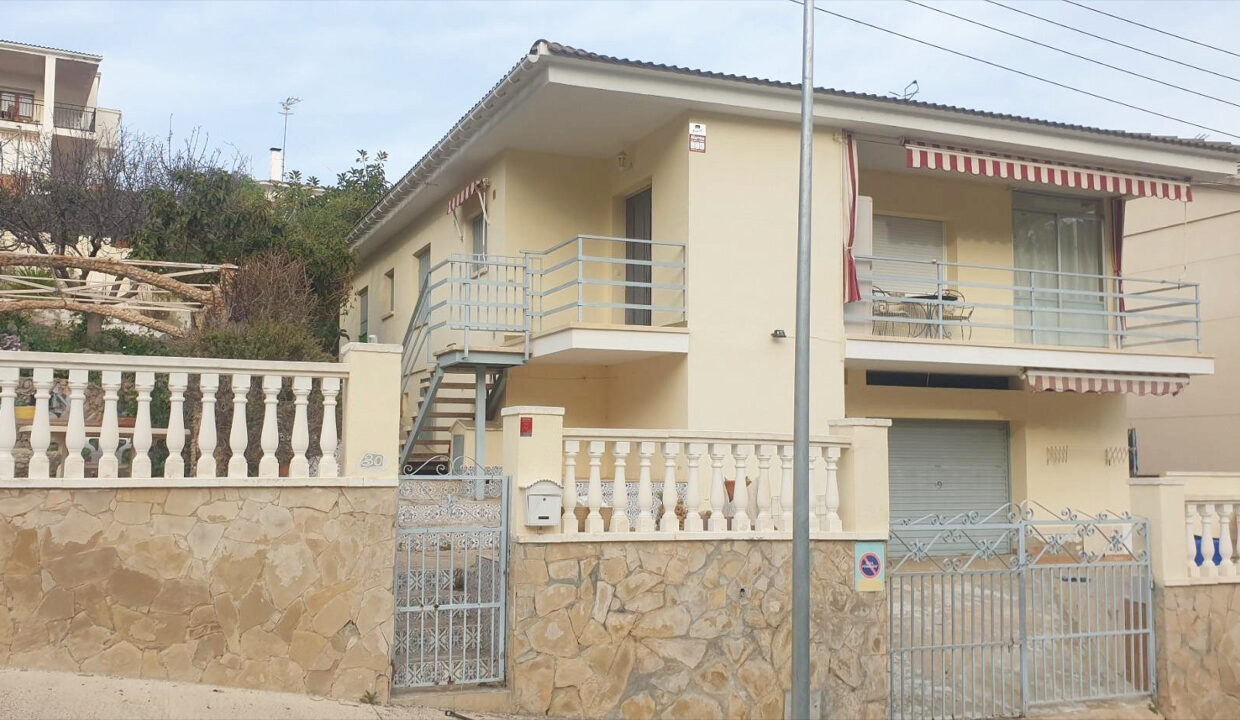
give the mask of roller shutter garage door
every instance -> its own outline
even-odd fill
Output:
[[[891,521],[894,527],[902,519],[916,520],[932,514],[948,517],[975,511],[985,516],[1010,501],[1009,425],[1005,422],[938,420],[894,420],[889,436],[889,477]],[[950,552],[972,551],[972,547],[936,544],[936,548]]]

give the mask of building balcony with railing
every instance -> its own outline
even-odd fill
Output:
[[[480,353],[516,354],[529,361],[554,358],[556,362],[598,361],[603,355],[615,362],[658,354],[687,352],[685,296],[685,245],[678,243],[580,234],[542,250],[523,251],[519,256],[481,255],[453,255],[429,267],[403,341],[406,351],[406,373],[427,367],[446,354],[459,358]]]

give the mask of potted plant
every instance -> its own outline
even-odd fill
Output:
[[[32,396],[19,395],[16,401],[15,414],[15,418],[18,425],[27,424],[33,422],[35,415],[36,407]]]

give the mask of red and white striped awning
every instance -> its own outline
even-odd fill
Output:
[[[1178,394],[1189,382],[1188,375],[1175,375],[1079,372],[1032,368],[1022,371],[1028,389],[1035,391],[1093,393],[1122,393],[1161,396]]]
[[[1191,188],[1187,181],[1124,173],[1097,168],[1080,167],[1066,164],[916,142],[905,142],[908,168],[940,170],[1044,184],[1124,195],[1163,198],[1188,202],[1192,200]]]
[[[485,178],[481,178],[472,182],[454,196],[449,202],[446,214],[451,214],[458,208],[477,193],[486,188],[489,184],[489,180]]]

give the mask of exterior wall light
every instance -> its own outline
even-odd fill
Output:
[[[771,333],[771,337],[777,339],[786,339],[787,336],[785,331],[782,329],[776,329]]]

